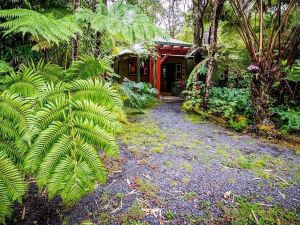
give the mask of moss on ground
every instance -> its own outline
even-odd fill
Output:
[[[122,142],[127,145],[144,146],[154,147],[158,145],[158,143],[160,143],[165,140],[166,136],[165,135],[161,130],[155,121],[151,120],[146,121],[131,123],[126,124],[124,128],[124,132],[121,134]]]
[[[237,197],[235,206],[230,208],[225,208],[225,213],[224,217],[228,220],[234,225],[257,224],[268,224],[293,225],[300,224],[300,215],[296,211],[292,211],[281,207],[277,205],[272,207],[266,207],[261,205],[257,203],[252,203],[245,198],[241,197]]]
[[[184,193],[183,198],[184,200],[189,201],[193,200],[197,197],[197,193],[193,191],[188,192]]]
[[[132,222],[136,222],[143,219],[146,215],[142,208],[138,202],[134,202],[128,209],[127,212],[121,213],[119,217],[119,222],[122,224],[132,224]]]
[[[154,183],[141,178],[137,177],[134,181],[137,187],[137,190],[143,194],[144,194],[145,197],[150,199],[156,197],[156,196],[159,191],[159,187],[155,184]]]
[[[183,119],[186,121],[190,122],[194,124],[197,124],[203,121],[202,117],[196,114],[184,114]]]

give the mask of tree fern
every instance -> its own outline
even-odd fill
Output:
[[[11,210],[10,207],[13,201],[18,200],[20,200],[23,195],[25,194],[26,188],[26,184],[21,173],[14,164],[0,149],[0,222],[1,224],[5,224],[5,217],[3,216],[10,214]]]
[[[26,190],[26,185],[24,180],[22,170],[22,162],[25,155],[27,153],[31,136],[29,131],[30,117],[30,108],[28,102],[24,99],[15,94],[13,94],[6,91],[0,95],[0,223],[4,223],[4,216],[10,213],[10,208],[9,208],[13,201],[20,199]]]
[[[88,23],[95,32],[106,33],[112,41],[112,43],[118,43],[118,45],[124,44],[126,47],[138,42],[142,43],[147,42],[152,42],[156,36],[164,36],[160,29],[152,22],[150,18],[143,13],[139,8],[132,5],[119,2],[114,3],[111,7],[107,8],[102,2],[99,2],[98,6],[95,13],[89,9],[80,9],[76,14],[77,20],[84,24],[84,23]]]
[[[107,155],[115,157],[118,153],[118,145],[114,135],[121,130],[120,118],[125,118],[122,101],[118,93],[112,85],[103,79],[104,69],[97,72],[96,76],[92,76],[97,69],[89,69],[92,79],[75,79],[76,75],[70,80],[61,81],[65,76],[65,71],[58,67],[40,62],[36,65],[22,65],[19,71],[8,74],[2,81],[6,90],[0,96],[0,160],[9,161],[20,171],[20,175],[30,174],[36,177],[37,184],[41,188],[46,188],[50,198],[59,194],[66,203],[77,200],[92,190],[97,182],[104,183],[107,177],[107,172],[99,156],[99,151],[103,151]],[[8,197],[6,189],[0,187],[0,193],[6,196],[2,197],[6,202],[5,210],[1,208],[1,219],[10,203],[17,198]],[[98,67],[97,63],[90,65]]]
[[[78,80],[60,90],[66,94],[67,98],[58,97],[55,101],[51,101],[47,103],[40,109],[36,113],[36,117],[33,126],[38,128],[37,136],[27,157],[25,164],[27,169],[37,174],[37,182],[40,187],[46,187],[49,192],[50,197],[60,194],[64,201],[77,200],[93,188],[96,181],[103,183],[106,178],[106,171],[98,155],[98,150],[103,150],[107,155],[115,156],[118,152],[118,146],[115,139],[114,134],[120,130],[121,126],[117,120],[116,113],[122,113],[122,103],[115,90],[108,85],[97,80]]]
[[[47,63],[46,64],[44,60],[40,60],[39,62],[35,64],[34,62],[29,63],[26,65],[21,65],[21,70],[23,71],[28,69],[35,72],[37,74],[43,78],[44,82],[52,83],[56,83],[55,84],[65,79],[66,74],[63,68],[56,64],[53,64],[49,62]]]
[[[0,27],[6,30],[4,34],[6,35],[12,33],[22,33],[23,35],[30,34],[35,40],[39,41],[44,40],[53,43],[58,44],[63,41],[68,42],[73,35],[77,32],[81,32],[75,20],[72,16],[68,16],[58,19],[52,18],[33,10],[25,9],[9,9],[7,10],[0,10],[0,18],[5,18],[8,20],[5,22],[0,24]]]
[[[43,90],[44,84],[44,80],[42,76],[40,75],[35,71],[28,68],[23,68],[23,69],[18,71],[18,72],[13,71],[8,75],[4,78],[1,79],[1,83],[9,90],[13,93],[17,93],[21,95],[26,97],[30,96],[31,97],[35,97]]]
[[[93,77],[104,78],[104,74],[108,76],[112,74],[113,70],[110,65],[111,61],[110,60],[106,58],[98,59],[92,56],[83,56],[78,60],[74,62],[68,70],[69,77],[84,79],[93,78]]]

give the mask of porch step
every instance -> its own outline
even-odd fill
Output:
[[[161,95],[160,98],[162,101],[167,102],[174,102],[183,101],[184,99],[179,97],[168,95]]]

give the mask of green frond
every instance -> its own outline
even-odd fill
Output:
[[[23,155],[19,148],[17,146],[13,141],[9,140],[5,140],[1,139],[0,142],[0,152],[1,152],[6,155],[6,157],[11,159],[14,163],[19,164],[23,161]]]
[[[68,132],[69,127],[64,124],[61,122],[53,122],[49,127],[41,132],[40,133],[33,144],[31,149],[25,160],[25,168],[28,170],[33,172],[37,170],[39,167],[44,158],[48,153],[56,142],[64,135]]]
[[[42,59],[36,64],[32,62],[27,65],[21,65],[20,69],[23,71],[25,70],[29,70],[33,71],[43,79],[44,79],[45,82],[52,83],[56,84],[65,78],[65,72],[63,68],[56,64],[46,63]]]
[[[99,127],[94,125],[93,123],[86,120],[75,119],[73,122],[73,126],[74,131],[81,139],[90,144],[95,146],[100,149],[104,151],[107,155],[114,156],[118,155],[118,149],[119,151],[118,145],[114,136],[110,133]]]
[[[57,19],[49,17],[36,11],[27,9],[9,9],[7,10],[0,10],[0,18],[6,18],[8,22],[1,23],[0,27],[6,30],[4,34],[6,35],[12,33],[22,33],[24,37],[24,35],[28,33],[32,35],[35,40],[44,40],[58,44],[63,41],[68,42],[75,32],[80,32],[80,29],[77,24],[74,18],[67,16],[61,19]]]
[[[55,98],[57,99],[53,102],[49,102],[42,108],[36,113],[36,117],[35,126],[40,130],[44,130],[50,126],[48,125],[51,125],[53,121],[63,121],[66,116],[68,116],[66,110],[69,105],[66,99],[62,98]]]
[[[109,83],[105,83],[98,79],[93,80],[89,79],[90,80],[77,80],[71,83],[69,87],[69,89],[73,94],[73,99],[76,100],[80,100],[89,99],[96,103],[100,105],[104,105],[108,108],[107,109],[117,114],[124,114],[123,109],[123,103],[117,91]]]
[[[43,90],[44,86],[44,80],[38,73],[33,70],[27,68],[23,68],[23,70],[18,70],[20,71],[16,72],[13,71],[2,80],[2,82],[7,88],[9,90],[13,93],[16,93],[22,96],[27,97],[34,97],[38,95]]]
[[[21,173],[20,172],[9,158],[7,158],[5,154],[1,151],[0,152],[0,223],[4,223],[5,216],[9,215],[11,211],[10,209],[10,205],[16,200],[20,200],[23,195],[25,194],[26,188],[26,184]]]
[[[95,148],[83,142],[83,140],[67,135],[63,135],[53,146],[50,152],[46,156],[43,161],[38,172],[37,178],[38,184],[40,187],[44,186],[48,188],[49,196],[50,198],[58,194],[67,202],[71,202],[80,198],[93,189],[96,181],[103,183],[106,181],[107,174],[103,165]]]
[[[92,56],[82,56],[76,61],[72,64],[68,71],[69,77],[72,78],[87,79],[96,77],[100,79],[104,79],[104,76],[109,73],[110,73],[114,72],[110,65],[111,61],[110,60],[106,58],[98,59]]]
[[[44,89],[43,93],[41,93],[40,97],[41,101],[45,102],[49,101],[52,102],[59,98],[66,98],[67,90],[67,84],[63,82],[58,82],[57,84],[51,83],[46,83]]]
[[[30,106],[24,98],[20,97],[16,94],[13,94],[7,91],[4,91],[0,96],[0,117],[1,117],[10,121],[11,121],[17,125],[16,128],[21,134],[24,130],[28,128],[30,120],[30,112],[31,114]]]
[[[119,132],[121,129],[121,125],[117,120],[117,119],[106,107],[96,104],[89,100],[86,100],[82,101],[75,101],[72,105],[72,113],[74,114],[75,118],[82,119],[87,118],[92,121],[93,121],[94,124],[104,128],[106,130],[115,133]]]

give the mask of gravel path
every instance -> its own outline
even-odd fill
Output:
[[[116,160],[106,160],[110,167],[110,178],[106,187],[99,186],[95,192],[85,198],[78,204],[65,212],[65,224],[76,224],[92,222],[96,224],[143,224],[135,221],[145,222],[149,224],[219,224],[230,224],[230,218],[225,218],[226,209],[230,208],[240,195],[252,202],[267,206],[278,204],[282,207],[299,211],[300,201],[299,169],[300,161],[300,156],[290,150],[276,147],[269,145],[246,135],[237,134],[219,126],[205,121],[195,121],[180,111],[180,103],[165,103],[146,114],[133,117],[132,123],[120,139],[120,158]]]

